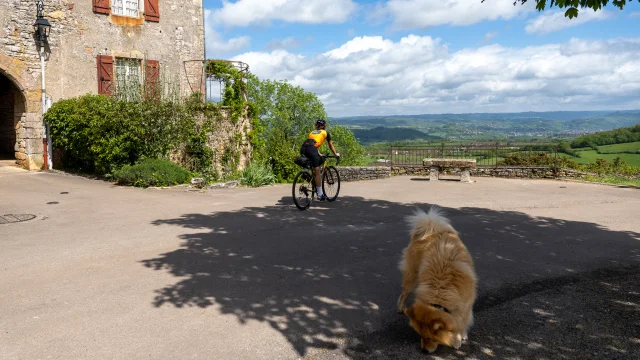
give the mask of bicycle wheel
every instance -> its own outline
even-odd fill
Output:
[[[292,194],[293,200],[297,208],[301,210],[305,210],[309,208],[312,202],[314,189],[313,184],[313,178],[309,172],[305,171],[300,171],[294,179],[292,190]]]
[[[340,188],[340,177],[337,169],[333,166],[328,166],[325,170],[322,181],[322,186],[323,192],[327,197],[328,202],[335,201],[338,196]]]

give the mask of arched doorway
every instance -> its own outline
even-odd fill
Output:
[[[25,111],[25,101],[21,91],[9,78],[0,72],[0,160],[17,160],[17,154],[19,147],[17,143],[17,137],[18,125]]]
[[[30,170],[42,169],[43,163],[42,116],[41,93],[39,81],[40,77],[38,73],[26,63],[16,58],[0,53],[0,156],[15,161],[21,166]]]

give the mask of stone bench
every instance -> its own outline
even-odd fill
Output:
[[[433,158],[427,158],[423,160],[423,166],[429,168],[430,181],[439,181],[439,176],[441,171],[447,168],[456,168],[461,170],[461,174],[460,174],[462,182],[471,182],[470,168],[476,168],[476,159],[451,159],[441,158],[437,159]]]

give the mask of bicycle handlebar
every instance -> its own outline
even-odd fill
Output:
[[[333,158],[337,159],[336,165],[338,165],[340,162],[340,158],[342,157],[337,156],[327,155],[322,156],[326,159],[329,158]]]

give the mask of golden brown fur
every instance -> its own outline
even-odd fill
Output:
[[[476,298],[476,289],[477,279],[472,258],[456,231],[435,207],[427,214],[420,210],[408,218],[411,229],[410,243],[403,253],[402,260],[399,267],[402,273],[402,292],[398,300],[398,312],[406,314],[410,320],[410,325],[421,337],[421,347],[430,352],[436,351],[438,344],[458,348],[467,337],[467,333],[473,322],[472,308]],[[415,295],[415,300],[411,307],[406,308],[407,299],[412,291]]]

